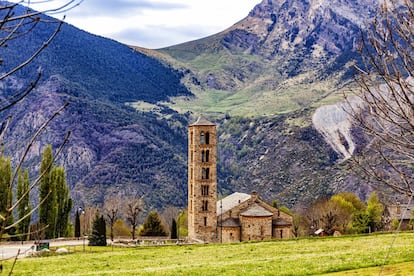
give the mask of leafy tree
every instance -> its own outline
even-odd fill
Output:
[[[78,238],[81,236],[80,221],[80,216],[78,210],[76,210],[75,217],[75,230],[74,235],[77,239]]]
[[[106,240],[106,227],[105,220],[102,214],[100,217],[97,213],[93,222],[92,231],[91,235],[88,236],[90,246],[105,246],[107,245]]]
[[[391,223],[391,228],[394,230],[398,229],[400,225],[400,220],[399,222],[398,218],[393,218],[392,222]]]
[[[17,209],[19,222],[17,226],[17,231],[21,236],[21,241],[29,239],[29,232],[31,216],[31,209],[29,189],[30,187],[30,182],[28,169],[24,169],[24,174],[21,173],[20,169],[18,175],[17,194],[17,198],[22,200],[20,204],[19,204]]]
[[[144,223],[143,228],[140,233],[141,236],[167,236],[167,234],[161,222],[161,220],[158,214],[159,213],[155,211],[151,211],[148,215]]]
[[[366,214],[367,214],[369,220],[368,225],[370,229],[370,231],[377,231],[377,229],[381,227],[382,216],[384,211],[384,207],[380,201],[375,193],[372,193],[369,198],[367,202]]]
[[[113,229],[114,233],[113,231],[114,236],[129,236],[130,234],[130,230],[123,220],[121,219],[117,219],[114,224]]]
[[[187,209],[184,209],[183,211],[178,214],[177,221],[178,234],[178,238],[188,236],[188,213]]]
[[[354,159],[356,166],[368,180],[379,185],[386,185],[399,193],[410,197],[414,196],[414,189],[413,184],[414,176],[412,172],[414,152],[414,92],[413,80],[414,64],[413,54],[414,50],[413,36],[414,12],[414,6],[411,1],[403,1],[391,0],[382,2],[380,11],[372,21],[368,23],[363,33],[360,50],[363,66],[357,67],[358,73],[358,82],[360,89],[355,98],[348,98],[350,113],[356,126],[360,128],[367,137],[368,143]]]

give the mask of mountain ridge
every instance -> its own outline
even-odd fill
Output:
[[[347,189],[355,191],[363,200],[373,188],[348,171],[339,153],[334,151],[312,124],[312,115],[318,106],[339,101],[342,89],[351,83],[351,69],[357,57],[353,47],[358,25],[351,23],[349,14],[341,15],[328,7],[316,17],[315,28],[308,30],[299,15],[310,13],[311,3],[317,6],[329,1],[273,1],[259,3],[247,17],[219,34],[195,41],[156,50],[123,45],[111,40],[88,34],[66,24],[57,38],[39,59],[24,72],[4,84],[8,91],[14,91],[29,79],[30,73],[43,63],[45,75],[38,89],[10,112],[17,114],[8,134],[10,141],[5,151],[16,159],[34,126],[47,117],[46,110],[50,112],[66,100],[71,104],[48,129],[34,146],[26,165],[37,167],[43,145],[51,143],[55,149],[67,129],[72,131],[71,142],[64,150],[58,162],[66,167],[70,189],[78,205],[99,205],[112,194],[143,197],[148,211],[173,205],[185,208],[187,197],[187,126],[202,112],[218,125],[218,178],[220,195],[226,195],[236,190],[249,193],[255,189],[268,201],[276,200],[289,207],[306,206],[316,199]],[[13,60],[22,49],[32,49],[34,40],[26,40],[10,46],[5,56]],[[46,27],[33,35],[40,41],[48,32]],[[332,30],[342,30],[348,25],[353,27],[337,36]],[[353,5],[353,1],[334,1],[349,5]],[[330,16],[324,21],[325,13]],[[368,3],[362,0],[357,3]]]

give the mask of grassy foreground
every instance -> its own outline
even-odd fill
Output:
[[[86,253],[81,252],[71,253],[67,255],[27,258],[18,260],[13,275],[313,275],[331,273],[330,275],[378,275],[385,256],[389,254],[387,264],[392,264],[383,269],[383,275],[414,275],[414,233],[401,233],[396,236],[392,234],[357,236],[330,238],[297,239],[249,243],[182,246],[146,247],[126,248],[100,248],[88,247]],[[7,262],[2,264],[7,272],[12,262]]]

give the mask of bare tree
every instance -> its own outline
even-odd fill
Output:
[[[69,0],[61,5],[57,5],[53,8],[41,11],[35,11],[30,8],[26,8],[24,12],[20,12],[20,4],[33,5],[46,1],[20,1],[19,4],[0,1],[0,47],[8,47],[11,41],[25,40],[32,31],[37,27],[43,24],[56,24],[55,31],[39,45],[35,50],[22,60],[11,66],[0,73],[0,82],[5,81],[16,73],[30,64],[53,40],[60,31],[64,20],[52,20],[42,15],[43,13],[58,14],[73,8],[79,4],[82,0]],[[32,182],[27,190],[16,199],[9,197],[5,208],[0,215],[0,243],[5,231],[16,226],[38,209],[42,202],[33,207],[31,211],[13,223],[8,223],[9,218],[22,202],[25,197],[38,185],[43,175],[41,175]],[[22,154],[17,161],[17,165],[14,169],[9,183],[7,189],[7,194],[11,195],[17,183],[17,176],[34,142],[47,127],[66,107],[66,103],[42,123],[22,150]],[[0,112],[4,113],[8,111],[34,91],[39,82],[42,75],[42,71],[38,70],[36,77],[23,88],[11,94],[6,95],[0,88]],[[13,118],[10,114],[5,121],[0,124],[0,142],[6,144],[5,135]],[[63,147],[68,141],[71,132],[67,132],[66,136],[52,158],[54,161],[61,151]],[[3,65],[6,57],[0,57],[0,65]],[[9,272],[13,271],[13,266]]]
[[[371,182],[385,185],[406,196],[413,197],[413,177],[412,170],[414,163],[414,81],[413,77],[414,67],[414,2],[410,0],[391,0],[384,1],[378,14],[362,31],[362,41],[360,49],[363,65],[356,67],[358,71],[357,82],[361,89],[354,98],[348,97],[348,101],[351,114],[357,127],[363,130],[367,144],[353,160],[357,164],[356,168]]]
[[[131,227],[131,235],[133,240],[135,240],[136,236],[136,229],[139,224],[139,216],[141,212],[142,210],[143,212],[143,202],[142,198],[130,197],[131,198],[124,199],[125,205],[125,213],[126,219]]]
[[[110,228],[110,236],[112,242],[114,239],[114,227],[115,223],[120,216],[121,203],[122,201],[120,196],[116,195],[110,197],[106,199],[103,208],[103,212],[105,216],[107,222]]]
[[[162,221],[163,224],[168,232],[170,232],[172,225],[172,221],[177,219],[177,218],[180,213],[180,209],[174,206],[168,206],[163,209],[163,210],[160,217]]]

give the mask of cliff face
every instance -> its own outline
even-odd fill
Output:
[[[161,51],[188,65],[193,70],[201,84],[207,89],[229,90],[234,91],[246,89],[257,91],[268,90],[286,90],[286,81],[294,79],[299,84],[310,84],[316,80],[323,80],[330,78],[333,82],[341,80],[338,76],[349,78],[349,62],[356,58],[355,51],[356,42],[360,34],[360,28],[366,20],[372,17],[378,6],[378,1],[370,0],[363,1],[317,0],[312,1],[304,0],[264,0],[253,8],[247,17],[221,33],[202,39],[166,48]],[[216,62],[209,67],[214,54],[217,58]],[[319,97],[324,94],[321,90]]]

